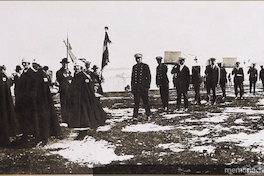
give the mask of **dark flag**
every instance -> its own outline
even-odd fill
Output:
[[[110,41],[108,34],[107,33],[108,27],[105,27],[105,37],[103,47],[103,52],[102,59],[101,70],[103,70],[104,66],[106,66],[109,62],[109,55],[108,48],[108,44],[111,43],[111,39]]]

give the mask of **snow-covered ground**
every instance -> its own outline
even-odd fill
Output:
[[[159,156],[163,156],[166,155],[166,150],[177,153],[187,150],[203,153],[214,153],[216,149],[215,144],[223,142],[231,142],[238,146],[244,147],[253,152],[264,152],[264,130],[253,130],[243,124],[250,122],[257,122],[264,115],[264,110],[256,110],[246,106],[244,107],[232,107],[220,108],[222,112],[216,113],[204,113],[200,119],[194,117],[192,113],[183,111],[173,112],[169,114],[160,113],[159,121],[170,120],[179,120],[175,125],[161,125],[152,121],[141,121],[136,124],[130,124],[128,123],[120,129],[120,133],[137,133],[160,132],[169,132],[175,130],[179,130],[189,137],[176,142],[162,143],[152,147],[165,150],[165,151],[160,150]],[[50,154],[58,154],[73,162],[90,167],[94,167],[109,164],[114,161],[122,161],[132,159],[135,155],[118,155],[114,153],[117,146],[105,140],[96,140],[92,136],[87,136],[82,140],[74,140],[78,131],[86,129],[72,129],[69,138],[50,143],[43,148],[50,149]],[[132,119],[133,109],[129,108],[111,109],[105,108],[106,112],[111,115],[111,118],[107,119],[105,126],[99,127],[96,131],[106,132],[112,129],[119,123],[130,120]],[[264,104],[264,99],[260,99],[257,105],[262,107]],[[144,114],[144,109],[140,108],[139,113]],[[151,109],[152,112],[158,113],[157,109]],[[200,112],[192,112],[196,114]]]

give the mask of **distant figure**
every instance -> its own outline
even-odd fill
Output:
[[[202,80],[200,73],[200,66],[193,66],[192,69],[192,83],[194,88],[195,94],[195,104],[199,104],[199,105],[201,104],[200,95],[200,87]]]
[[[176,63],[175,64],[172,69],[171,72],[171,73],[173,76],[173,78],[172,79],[174,88],[176,88],[176,87],[177,73],[172,73],[172,70],[174,70],[174,68],[175,68],[180,64]]]
[[[62,66],[56,73],[56,79],[59,84],[60,101],[61,107],[61,112],[62,122],[66,122],[67,120],[68,115],[67,108],[67,104],[68,92],[70,84],[72,78],[71,73],[68,68],[68,62],[67,58],[63,58],[61,62]]]
[[[125,88],[126,93],[127,92],[130,91],[130,86],[128,84]]]
[[[263,90],[264,92],[264,72],[263,65],[260,66],[261,68],[259,75],[259,78],[262,82]]]
[[[15,111],[13,101],[11,94],[10,88],[12,84],[12,82],[6,74],[5,71],[6,69],[4,65],[0,67],[0,146],[3,147],[7,147],[11,143],[10,142],[9,138],[12,137],[16,136],[19,132],[19,127],[16,114]]]
[[[177,74],[176,81],[177,97],[176,110],[180,110],[181,98],[183,95],[185,111],[189,110],[188,109],[189,104],[188,100],[187,93],[189,87],[190,81],[190,72],[188,67],[184,65],[185,61],[185,58],[181,57],[179,57],[179,64],[176,68],[175,66],[172,71],[170,72],[174,74],[175,73]]]
[[[48,81],[48,85],[51,86],[52,84],[52,71],[48,69],[50,68],[48,66],[44,66],[43,69],[44,72],[46,77],[47,77]]]
[[[220,69],[219,68],[216,64],[216,59],[214,58],[210,58],[210,65],[207,65],[205,71],[206,79],[205,86],[206,84],[207,96],[207,102],[209,105],[210,97],[210,92],[212,89],[213,96],[212,94],[211,104],[214,105],[215,105],[216,101],[216,90],[217,84],[219,84],[220,73]]]
[[[227,73],[224,67],[221,63],[218,63],[218,65],[220,69],[220,80],[219,84],[221,88],[222,92],[222,99],[224,100],[226,97],[226,86],[227,80],[226,75]]]
[[[17,87],[19,87],[19,80],[22,73],[22,69],[20,65],[17,65],[15,69],[15,73],[12,74],[13,78],[12,76],[12,81],[14,85],[14,91],[15,97],[17,95],[17,91],[18,91]]]
[[[240,63],[241,62],[236,62],[236,66],[234,67],[232,71],[232,75],[234,75],[234,84],[235,94],[236,98],[234,99],[238,99],[238,87],[240,91],[240,99],[243,99],[244,89],[243,83],[244,79],[244,75],[243,68],[239,67]]]
[[[231,74],[229,72],[228,76],[229,86],[232,86]]]
[[[162,62],[162,57],[158,56],[156,58],[158,65],[156,68],[156,84],[158,88],[159,86],[160,92],[163,108],[163,110],[166,112],[168,112],[168,108],[169,94],[169,81],[167,75],[167,66],[163,63]]]
[[[254,63],[253,62],[252,67],[250,67],[248,71],[249,77],[250,86],[249,89],[250,89],[250,93],[252,93],[252,86],[253,88],[253,95],[255,95],[256,82],[258,77],[258,72],[256,68],[255,67],[256,64]]]
[[[94,85],[94,92],[99,94],[102,95],[103,95],[103,90],[101,85],[104,81],[104,77],[103,79],[102,74],[99,69],[95,64],[92,68],[93,72],[91,72],[91,77],[93,81]]]
[[[150,87],[151,79],[151,75],[150,70],[148,65],[144,63],[142,63],[142,59],[143,55],[139,53],[138,53],[134,55],[137,64],[134,65],[132,69],[131,80],[131,91],[134,96],[134,104],[133,117],[135,121],[138,116],[138,113],[140,101],[140,98],[143,98],[142,99],[146,113],[147,119],[150,120],[151,113],[150,111],[149,100],[148,91]]]

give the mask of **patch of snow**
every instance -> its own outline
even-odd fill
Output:
[[[42,148],[49,149],[56,149],[56,151],[50,151],[50,153],[60,155],[65,158],[72,162],[77,163],[84,166],[88,166],[89,168],[93,168],[93,167],[102,165],[109,164],[113,161],[121,161],[130,159],[134,157],[133,155],[129,155],[119,156],[114,153],[115,147],[104,140],[97,141],[93,138],[89,136],[80,141],[76,140],[71,140],[67,139],[61,140],[56,143],[52,144],[48,144]]]
[[[202,153],[213,153],[215,149],[215,147],[210,145],[208,146],[196,146],[189,149],[192,151],[194,151]]]
[[[257,105],[264,106],[264,99],[260,99],[258,103],[255,104]]]
[[[127,132],[143,132],[158,131],[162,131],[174,129],[174,127],[172,126],[161,126],[154,123],[147,123],[145,124],[139,124],[127,126],[121,129],[123,130],[120,131]]]
[[[239,124],[240,124],[244,122],[242,119],[237,119],[233,122]]]
[[[185,148],[184,150],[185,146],[179,143],[169,143],[165,144],[159,144],[158,147],[165,149],[169,149],[174,152],[180,152],[185,150]]]
[[[132,99],[132,97],[125,97],[121,96],[119,97],[102,97],[99,99],[104,100],[109,100],[122,99]]]
[[[162,116],[166,119],[170,119],[178,117],[190,116],[192,114],[187,114],[189,113],[185,114],[167,114]]]
[[[202,131],[198,130],[189,130],[188,132],[194,135],[201,136],[203,136],[210,133],[210,130],[206,128],[207,129],[200,130]]]
[[[210,116],[214,116],[213,117],[203,118],[199,120],[202,122],[208,122],[217,123],[224,122],[228,117],[227,115],[219,113],[209,113]]]
[[[264,114],[264,110],[254,110],[250,108],[252,107],[242,107],[244,108],[236,107],[228,107],[226,108],[225,108],[224,112],[227,113],[244,113],[249,115],[260,114]]]
[[[102,126],[98,127],[96,131],[98,132],[99,131],[107,131],[111,129],[112,127],[112,125],[104,125],[106,126]]]

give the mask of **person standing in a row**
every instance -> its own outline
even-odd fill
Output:
[[[218,63],[218,65],[220,69],[220,80],[219,84],[221,88],[222,92],[222,99],[224,100],[226,97],[226,90],[227,76],[226,77],[227,73],[226,70],[222,64],[220,63]]]
[[[159,87],[161,99],[162,100],[163,110],[166,112],[168,112],[168,108],[169,92],[169,81],[167,75],[167,66],[163,63],[162,62],[162,58],[161,56],[157,56],[156,58],[158,65],[156,68],[156,83],[157,87]]]
[[[93,72],[91,72],[91,77],[93,81],[94,86],[94,90],[96,94],[97,93],[101,95],[103,95],[103,90],[101,85],[104,80],[102,76],[102,74],[99,70],[98,66],[94,65],[92,68]]]
[[[240,95],[240,99],[243,99],[244,89],[243,83],[244,79],[244,74],[243,69],[244,68],[240,67],[239,68],[240,62],[236,62],[236,66],[234,67],[232,71],[232,75],[234,75],[234,86],[236,99],[238,99],[238,87],[240,91],[239,90]]]
[[[185,111],[189,110],[188,109],[189,104],[187,94],[188,88],[189,90],[190,78],[190,72],[188,67],[184,65],[185,61],[185,58],[181,57],[179,57],[179,65],[178,65],[172,69],[171,73],[174,74],[176,73],[176,83],[177,97],[176,110],[180,110],[181,98],[183,95]]]
[[[215,105],[216,99],[216,88],[219,83],[220,73],[219,67],[216,64],[216,59],[214,58],[210,58],[210,65],[207,65],[205,71],[206,80],[205,84],[207,93],[207,103],[209,103],[210,97],[210,91],[212,90],[213,95],[211,100],[211,104],[214,105]]]
[[[201,105],[199,104],[201,104],[200,95],[200,87],[202,80],[200,73],[200,66],[193,66],[192,69],[192,83],[194,88],[195,94],[195,104]]]
[[[0,66],[0,146],[6,146],[10,144],[10,139],[8,138],[13,137],[19,133],[19,126],[16,115],[10,89],[12,82],[6,74],[5,71],[5,66]]]
[[[253,95],[255,95],[256,82],[258,77],[258,72],[256,68],[255,67],[256,64],[254,63],[253,62],[252,67],[250,67],[248,71],[249,77],[250,86],[249,89],[250,93],[252,93],[252,86],[253,88]]]
[[[263,90],[264,92],[264,72],[263,65],[260,66],[261,68],[259,75],[259,78],[262,82]]]
[[[67,58],[63,58],[61,62],[62,66],[56,73],[56,79],[59,84],[60,101],[61,107],[61,112],[62,122],[66,122],[67,121],[66,117],[68,116],[67,109],[67,99],[69,98],[68,96],[68,92],[70,84],[72,78],[71,73],[69,70],[68,65],[69,62],[68,62]]]
[[[150,87],[151,79],[151,75],[150,70],[148,65],[144,63],[142,63],[142,59],[143,55],[139,53],[138,53],[134,55],[137,64],[134,65],[132,69],[131,80],[131,91],[134,96],[134,102],[133,119],[134,117],[135,121],[138,116],[138,112],[139,108],[140,98],[142,98],[142,99],[148,120],[149,120],[150,115],[151,115],[149,103],[148,91]]]
[[[68,122],[69,127],[89,127],[94,130],[98,127],[104,124],[106,119],[106,114],[101,105],[99,99],[96,98],[92,83],[89,75],[83,71],[82,62],[78,60],[75,64],[74,67],[74,76],[72,79],[72,81],[68,92],[71,99],[68,99],[67,105],[71,104],[67,109],[69,113]]]

